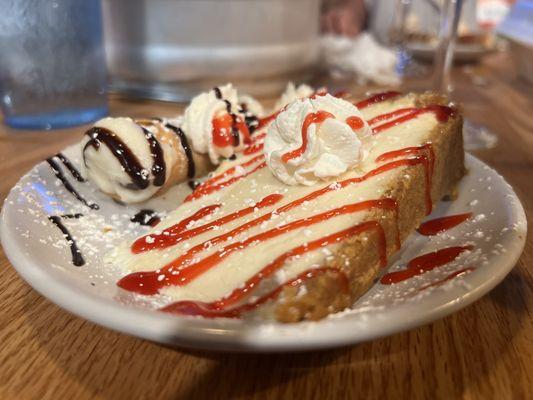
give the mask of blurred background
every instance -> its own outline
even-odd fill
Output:
[[[453,91],[453,84],[448,77],[452,63],[467,66],[477,63],[490,53],[507,51],[514,61],[516,78],[533,86],[533,0],[183,0],[2,0],[3,9],[0,18],[0,92],[5,123],[16,128],[49,129],[87,123],[107,114],[108,92],[132,99],[152,99],[183,102],[217,84],[232,82],[243,92],[262,98],[272,98],[279,95],[290,81],[320,86],[326,83],[332,91],[355,85]]]

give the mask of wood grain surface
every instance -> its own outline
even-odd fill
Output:
[[[231,398],[278,399],[335,399],[340,398],[391,399],[533,399],[533,236],[531,222],[525,251],[516,267],[505,280],[488,295],[460,312],[421,328],[355,346],[329,351],[298,354],[252,355],[221,354],[172,349],[105,329],[67,313],[32,290],[15,272],[2,252],[0,256],[0,399],[227,399]],[[466,116],[476,122],[483,123],[498,134],[499,142],[496,148],[475,154],[495,168],[513,185],[530,216],[533,212],[533,88],[515,78],[507,54],[496,54],[479,66],[458,68],[454,71],[456,87],[455,99],[463,103]],[[79,140],[82,128],[45,132],[20,132],[0,126],[0,196],[2,201],[21,175],[38,162],[69,144]],[[168,103],[127,101],[113,98],[111,102],[112,115],[148,116],[177,114],[179,107]]]

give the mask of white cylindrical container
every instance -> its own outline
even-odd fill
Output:
[[[270,95],[282,90],[289,79],[298,81],[307,77],[318,59],[318,43],[320,0],[104,0],[104,21],[107,61],[113,89],[139,96],[167,100],[186,100],[200,91],[230,81],[235,83],[241,91],[256,95]]]

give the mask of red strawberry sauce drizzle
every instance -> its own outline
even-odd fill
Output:
[[[301,130],[302,143],[300,147],[296,149],[282,155],[281,160],[285,163],[292,159],[302,156],[305,152],[307,148],[308,142],[308,131],[309,127],[313,124],[319,124],[323,122],[329,118],[335,118],[333,114],[325,111],[318,111],[314,113],[309,113],[304,120]]]
[[[420,161],[424,166],[426,186],[425,184],[426,210],[426,214],[429,215],[432,210],[432,200],[431,196],[432,178],[434,169],[435,155],[431,144],[430,143],[421,146],[409,147],[385,153],[377,157],[376,161],[386,161],[397,158],[414,154],[415,156],[414,160]],[[421,154],[421,151],[425,151],[425,154]],[[407,160],[413,160],[412,158]]]
[[[243,154],[245,155],[249,155],[257,153],[263,150],[264,144],[264,139],[266,136],[266,132],[262,132],[262,133],[255,135],[254,136],[249,146],[248,146],[243,150]]]
[[[118,282],[119,286],[124,289],[142,294],[156,294],[161,288],[171,285],[183,286],[189,283],[205,272],[217,265],[233,253],[277,237],[289,232],[316,224],[337,216],[350,214],[374,208],[393,210],[396,214],[396,202],[391,199],[379,199],[350,204],[279,226],[252,236],[245,240],[231,243],[196,262],[192,261],[195,254],[205,249],[206,243],[213,245],[224,241],[247,229],[251,226],[257,225],[257,221],[263,221],[268,219],[272,213],[267,214],[255,220],[242,225],[230,232],[216,237],[193,247],[180,256],[157,271],[138,272],[127,275]],[[386,243],[382,241],[380,247],[380,260],[382,265],[386,265]]]
[[[360,118],[356,116],[351,116],[346,119],[347,126],[348,124],[352,130],[358,130],[362,128],[363,128],[364,124],[363,120]]]
[[[265,214],[229,232],[228,236],[231,237],[242,232],[242,226],[247,230],[270,219],[273,213],[280,214],[299,206],[306,202],[311,201],[334,190],[341,189],[350,185],[359,183],[385,172],[392,170],[399,167],[406,166],[423,165],[425,169],[432,168],[432,163],[427,163],[428,157],[423,154],[416,154],[416,149],[420,152],[431,149],[431,145],[427,144],[419,147],[415,147],[406,149],[406,154],[415,154],[415,157],[403,159],[395,160],[382,165],[362,176],[348,179],[329,185],[310,193],[283,206],[272,212]],[[397,152],[392,152],[381,155],[386,160],[399,157],[403,154],[397,154]],[[149,250],[151,245],[161,248],[168,247],[161,244],[145,244],[146,250],[135,249],[138,251],[145,251]],[[430,198],[430,194],[426,187],[426,198]],[[212,242],[219,237],[217,237],[211,240],[211,244],[216,244]]]
[[[261,129],[267,126],[271,122],[276,119],[276,118],[280,112],[284,110],[284,108],[281,108],[283,109],[277,111],[270,115],[266,117],[259,119],[257,128],[255,129],[257,130]]]
[[[343,292],[349,294],[350,292],[349,281],[345,273],[338,269],[331,267],[321,267],[305,271],[295,278],[290,280],[279,286],[267,294],[254,301],[240,305],[230,309],[224,309],[216,308],[215,303],[206,303],[191,301],[179,301],[168,305],[160,309],[160,311],[176,314],[194,316],[201,316],[205,318],[215,318],[219,317],[230,318],[239,318],[245,313],[253,310],[270,300],[275,300],[286,287],[299,287],[308,280],[320,275],[327,273],[332,273],[337,275],[340,287]]]
[[[189,195],[185,198],[185,202],[200,198],[204,196],[215,192],[234,183],[259,170],[267,166],[264,160],[264,156],[260,154],[240,164],[233,166],[224,172],[209,179],[201,184]],[[251,166],[253,168],[239,175],[233,175],[240,169],[245,169]],[[227,176],[228,179],[224,180]]]
[[[460,224],[465,221],[472,216],[472,213],[466,213],[462,214],[447,216],[430,220],[425,222],[421,224],[417,230],[421,234],[427,236],[431,236],[450,229]]]
[[[454,260],[462,253],[473,249],[473,246],[468,245],[466,246],[456,246],[446,248],[419,256],[409,261],[405,269],[388,273],[383,276],[380,281],[383,284],[395,284],[424,273],[446,264]]]
[[[254,144],[247,147],[243,150],[243,154],[246,155],[250,155],[255,154],[263,150],[264,146],[264,144],[263,142],[259,142],[259,143]]]
[[[118,285],[124,289],[142,294],[156,294],[162,287],[172,284],[186,283],[208,269],[205,264],[195,268],[185,274],[184,267],[190,268],[190,261],[194,255],[205,249],[206,245],[213,246],[225,241],[264,222],[269,220],[274,212],[269,212],[255,219],[245,223],[224,234],[215,237],[191,248],[181,256],[161,269],[156,271],[138,272],[127,275],[119,281]],[[305,202],[310,201],[331,191],[343,188],[349,185],[359,183],[385,172],[404,166],[422,165],[428,169],[427,156],[421,155],[410,158],[395,160],[382,165],[362,176],[340,181],[333,185],[329,185],[291,202],[274,211],[278,214],[299,206]],[[306,225],[311,218],[324,218],[324,213],[299,221],[295,221],[291,226],[295,229]],[[358,205],[359,209],[354,211],[360,211],[369,206],[368,201]],[[169,271],[180,276],[179,280],[176,276],[163,273]],[[395,243],[398,248],[400,239],[398,235]],[[372,200],[373,201],[395,201],[391,199]],[[333,210],[328,213],[334,213],[338,210]],[[419,150],[423,150],[426,146],[422,146]],[[327,214],[329,218],[335,214]],[[262,240],[256,236],[254,240]],[[299,222],[299,226],[294,225]],[[232,248],[233,252],[237,248]],[[395,211],[397,206],[394,206]]]
[[[294,257],[300,256],[308,252],[319,249],[326,246],[342,242],[346,239],[370,230],[376,230],[379,240],[380,262],[382,268],[386,266],[387,262],[386,253],[386,242],[385,233],[381,225],[375,221],[367,221],[355,226],[296,247],[291,250],[284,253],[278,257],[245,282],[243,286],[236,289],[229,295],[220,300],[213,302],[211,307],[217,309],[222,309],[235,304],[239,302],[261,283],[264,279],[271,276]]]
[[[458,276],[474,271],[476,269],[473,267],[466,267],[468,268],[463,268],[459,270],[455,271],[444,278],[436,282],[430,283],[421,287],[416,292],[420,292],[427,289],[431,287],[440,286]]]
[[[397,97],[401,95],[401,93],[396,91],[386,91],[388,92],[384,92],[375,94],[368,98],[355,104],[357,108],[362,109],[371,105],[386,101],[395,97]]]
[[[417,110],[417,108],[415,107],[406,107],[408,108],[404,108],[393,111],[388,113],[382,114],[372,118],[367,121],[370,126],[375,125],[379,123],[380,122],[386,121],[410,114]]]
[[[234,130],[243,135],[244,143],[250,143],[251,139],[249,131],[247,126],[240,116],[236,116],[233,114],[225,113],[222,115],[212,119],[212,136],[214,144],[219,147],[235,146],[235,134]]]
[[[451,117],[455,116],[456,110],[451,107],[440,105],[431,105],[421,108],[414,108],[409,112],[405,109],[397,110],[397,112],[403,111],[397,115],[393,115],[394,113],[389,113],[391,117],[398,117],[396,118],[373,128],[373,133],[376,134],[410,120],[415,118],[420,115],[428,112],[434,113],[438,121],[442,123],[446,122]],[[382,115],[384,116],[379,116],[374,119],[386,116],[387,114]]]
[[[178,223],[169,228],[164,230],[175,235],[185,230],[189,224],[193,223],[198,220],[203,218],[206,216],[211,214],[220,208],[222,206],[219,204],[215,204],[213,205],[209,205],[202,208],[197,211],[192,215],[182,220]],[[138,253],[134,250],[135,246],[135,242],[132,246],[132,253]],[[144,239],[147,237],[145,236],[142,238]]]
[[[199,261],[192,262],[193,256],[206,248],[223,242],[270,219],[274,213],[282,213],[336,189],[360,182],[390,170],[404,166],[423,165],[425,170],[427,212],[431,213],[431,178],[434,167],[434,154],[430,143],[417,147],[412,147],[386,153],[376,158],[377,162],[387,162],[362,176],[341,181],[320,189],[239,226],[227,233],[215,237],[191,248],[181,256],[157,271],[132,273],[119,281],[118,285],[127,290],[143,294],[155,294],[162,288],[169,285],[186,285],[233,253],[262,241],[271,239],[287,232],[317,223],[333,217],[375,207],[393,210],[397,224],[398,212],[396,202],[392,199],[372,200],[351,204],[266,231],[240,242],[230,244]],[[283,254],[226,297],[211,303],[181,301],[165,307],[161,311],[192,315],[201,315],[205,317],[237,317],[278,296],[285,286],[297,286],[317,274],[329,271],[339,274],[349,291],[349,285],[344,272],[334,268],[317,268],[306,271],[297,277],[256,300],[230,309],[225,308],[241,301],[266,278],[283,266],[292,257],[339,241],[372,228],[377,230],[380,241],[380,260],[382,265],[386,266],[386,238],[382,227],[377,221],[369,221],[295,248]],[[193,214],[184,225],[184,220],[169,228],[168,234],[152,235],[155,239],[152,244],[138,238],[131,249],[136,253],[167,247],[249,214],[254,210],[249,207],[190,230],[183,229],[195,218]],[[434,112],[440,123],[455,115],[455,110],[445,106],[429,106],[421,109],[407,108],[373,118],[369,124],[389,121],[377,126],[377,133],[427,112]],[[264,161],[244,174],[224,180],[236,172],[237,165],[203,183],[187,200],[198,198],[227,186],[265,166]],[[448,258],[454,259],[461,251],[454,257],[438,256],[428,257],[437,264],[423,263],[418,273],[409,267],[415,265],[422,256],[412,260],[405,271],[398,271],[384,276],[381,283],[395,279],[393,274],[416,275],[446,263]],[[320,123],[333,115],[323,111],[308,115],[302,127],[302,147],[284,155],[288,159],[296,157],[305,151],[307,129],[313,123]],[[378,94],[356,105],[360,108],[400,95],[396,91]],[[265,198],[254,206],[258,208],[270,206],[281,200],[281,195],[272,195]],[[262,143],[253,143],[265,137],[263,132],[263,137],[257,136],[247,148],[247,154],[261,151]],[[262,154],[238,165],[245,168],[263,159]],[[206,212],[219,205],[205,207],[197,212]],[[399,230],[397,226],[396,247],[400,246]],[[275,114],[266,118],[263,126],[275,118]]]
[[[221,226],[250,214],[256,210],[274,205],[284,197],[280,194],[272,194],[267,196],[255,204],[232,213],[200,226],[189,229],[184,229],[191,223],[199,220],[204,216],[212,213],[214,209],[218,209],[221,205],[207,206],[202,208],[192,216],[185,219],[176,224],[165,229],[159,234],[150,234],[139,238],[132,244],[131,251],[136,254],[159,248],[166,248],[204,233],[215,228]]]

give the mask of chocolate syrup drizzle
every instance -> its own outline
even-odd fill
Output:
[[[72,185],[64,175],[59,166],[52,158],[45,159],[57,178],[61,181],[66,190],[70,192],[74,197],[88,207],[95,210],[99,210],[99,205],[95,203],[89,203],[86,199],[82,197],[79,193]]]
[[[219,87],[214,87],[213,90],[215,94],[215,97],[218,99],[222,99],[222,95],[221,91]]]
[[[165,126],[165,127],[172,130],[178,137],[180,141],[185,154],[187,158],[188,166],[188,171],[187,176],[189,179],[189,185],[193,191],[197,184],[197,183],[193,181],[196,172],[195,169],[195,165],[191,147],[190,146],[187,138],[185,134],[181,128],[168,123]]]
[[[105,128],[99,127],[93,127],[85,133],[91,138],[86,144],[83,150],[84,158],[85,163],[85,152],[88,147],[92,147],[98,150],[101,143],[105,144],[117,159],[126,173],[127,173],[131,180],[133,185],[128,189],[135,190],[141,190],[147,188],[149,184],[148,177],[143,173],[144,169],[138,159],[128,146],[123,142],[111,131]]]
[[[193,180],[189,180],[188,183],[189,187],[194,191],[201,183],[200,181]]]
[[[80,213],[76,213],[74,214],[63,214],[59,216],[60,218],[65,219],[77,219],[82,217],[84,215]]]
[[[241,110],[240,111],[245,117],[245,123],[247,126],[250,133],[252,135],[259,125],[259,118],[253,114],[249,111],[247,106],[246,103],[241,103],[240,106]]]
[[[147,226],[152,226],[152,227],[156,225],[160,222],[160,218],[154,210],[148,209],[142,209],[131,218],[130,221],[133,222],[139,223],[140,225]]]
[[[166,175],[166,165],[162,148],[159,142],[153,133],[148,130],[144,126],[140,125],[149,144],[150,149],[153,160],[152,173],[154,177],[153,182],[154,186],[161,186],[165,183]]]
[[[231,115],[233,115],[232,113],[232,109],[231,104],[228,99],[223,99],[224,103],[225,103],[227,112]]]
[[[111,131],[102,127],[94,127],[85,132],[91,139],[87,142],[83,150],[85,164],[85,152],[88,147],[92,147],[98,150],[102,142],[106,145],[117,159],[132,181],[132,185],[126,185],[129,190],[143,190],[149,186],[149,181],[144,168],[138,159],[128,146],[116,135]],[[140,125],[145,137],[148,142],[153,160],[152,171],[154,178],[153,182],[154,186],[162,186],[166,178],[166,166],[162,149],[160,144],[153,134],[144,127]]]
[[[85,265],[85,261],[78,247],[76,242],[72,236],[67,228],[62,224],[61,218],[78,218],[82,216],[82,214],[66,214],[68,215],[56,216],[48,216],[48,218],[62,233],[70,248],[72,256],[72,264],[78,267]]]
[[[233,144],[235,148],[236,147],[239,146],[240,142],[240,137],[239,130],[236,125],[237,120],[237,116],[232,112],[232,106],[230,102],[226,99],[223,98],[222,95],[220,88],[216,87],[213,90],[215,94],[216,98],[224,101],[226,105],[226,109],[228,113],[232,118],[232,134],[234,142]]]
[[[81,174],[79,171],[66,156],[61,153],[57,153],[54,157],[58,158],[69,171],[74,178],[79,182],[86,182],[86,180]]]

